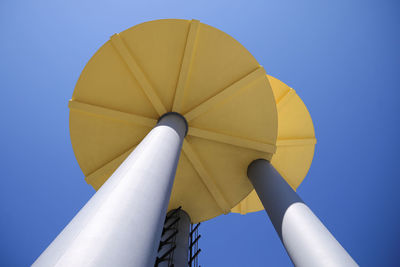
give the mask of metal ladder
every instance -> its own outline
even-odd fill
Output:
[[[201,251],[202,250],[198,248],[198,242],[201,236],[201,235],[198,234],[198,229],[200,225],[200,223],[196,224],[198,225],[191,224],[191,229],[189,239],[189,256],[188,267],[201,267],[198,263],[198,256]]]
[[[172,246],[161,255],[158,255],[155,262],[154,267],[158,267],[161,262],[167,262],[167,267],[174,267],[174,264],[172,262],[174,251],[176,247],[175,240],[178,233],[178,229],[177,225],[179,224],[180,217],[175,215],[181,208],[181,206],[166,216],[166,217],[158,250],[159,254],[164,246],[168,245]],[[201,250],[198,247],[198,242],[201,236],[198,233],[198,228],[200,224],[199,222],[197,225],[191,224],[190,229],[190,233],[188,239],[189,244],[188,259],[189,259],[187,267],[200,267],[198,264],[198,256]]]

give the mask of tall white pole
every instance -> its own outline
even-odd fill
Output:
[[[358,266],[357,264],[310,209],[300,198],[268,161],[261,159],[252,162],[248,168],[248,176],[254,187],[261,201],[292,261],[294,265],[298,267],[353,266]]]
[[[80,211],[35,262],[32,266],[83,267],[103,267],[117,266],[154,267],[158,247],[165,217],[183,141],[187,131],[187,124],[184,118],[178,114],[167,113],[150,132],[107,181]]]

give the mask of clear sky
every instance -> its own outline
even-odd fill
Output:
[[[91,56],[113,34],[145,21],[163,18],[194,18],[225,31],[243,44],[269,73],[293,87],[308,107],[314,122],[318,142],[312,166],[298,193],[361,266],[399,266],[398,260],[400,248],[400,215],[398,190],[400,183],[399,145],[400,23],[400,4],[396,1],[348,1],[182,1],[94,1],[90,0],[70,1],[22,1],[0,0],[0,86],[2,97],[0,108],[0,155],[1,159],[0,198],[0,266],[27,266],[33,262],[95,192],[86,182],[75,159],[70,142],[67,104],[80,73]],[[200,229],[202,235],[200,261],[201,266],[292,266],[265,212],[243,215],[223,215],[204,223]]]

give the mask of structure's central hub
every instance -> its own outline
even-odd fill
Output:
[[[175,124],[174,121],[177,121],[176,119],[174,120],[166,120],[166,117],[171,117],[179,118],[178,120],[182,120],[184,122],[185,126],[185,131],[184,136],[186,136],[189,128],[188,123],[185,117],[179,113],[175,112],[168,112],[164,114],[158,119],[157,125],[162,125],[163,123],[167,123],[164,121],[168,121],[174,125],[176,125],[177,122]]]

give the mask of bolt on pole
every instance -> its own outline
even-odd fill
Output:
[[[248,168],[248,176],[255,189],[285,248],[294,265],[298,267],[341,266],[359,266],[352,258],[317,217],[267,160],[260,159],[252,162]]]
[[[162,116],[157,124],[147,135],[138,146],[72,220],[34,263],[33,266],[60,266],[89,267],[130,266],[153,267],[156,257],[174,179],[183,141],[187,131],[187,122],[180,114],[168,113]]]

